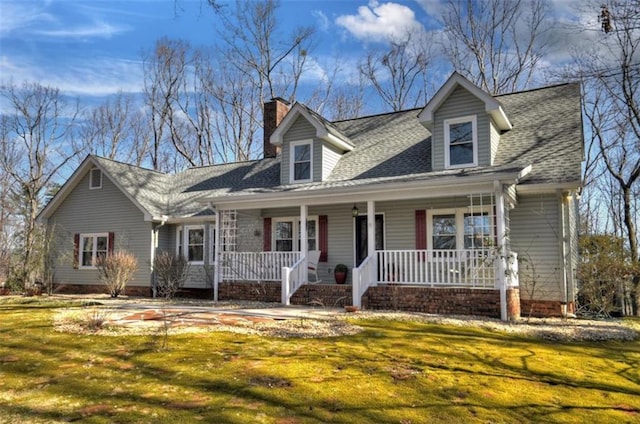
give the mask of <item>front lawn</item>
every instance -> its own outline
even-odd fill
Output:
[[[70,334],[53,331],[53,314],[65,304],[36,300],[26,303],[0,300],[0,422],[147,422],[276,423],[283,424],[341,422],[370,423],[443,423],[610,422],[625,423],[640,422],[640,342],[549,342],[484,329],[376,319],[355,322],[365,330],[356,335],[318,339],[287,339],[221,332],[170,335],[168,349],[161,350],[161,335],[127,336],[103,336]]]

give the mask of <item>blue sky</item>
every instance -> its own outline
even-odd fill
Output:
[[[164,0],[130,0],[126,1],[74,0],[0,0],[0,80],[19,83],[26,80],[59,87],[62,92],[87,99],[102,97],[119,91],[138,92],[142,86],[141,52],[152,48],[157,39],[164,36],[189,40],[193,45],[210,45],[216,36],[217,17],[206,4],[206,0]],[[328,67],[339,53],[343,65],[356,60],[368,46],[387,41],[395,34],[413,26],[422,26],[428,31],[438,32],[439,24],[435,17],[444,0],[387,1],[331,0],[318,1],[286,0],[281,2],[279,18],[286,28],[302,25],[312,25],[317,29],[320,42],[313,54],[320,70]],[[567,58],[571,49],[586,41],[584,36],[579,37],[563,34],[563,25],[554,26],[554,37],[563,41],[552,49],[547,66],[558,64]],[[556,0],[551,3],[554,11],[553,16],[561,22],[588,21],[588,25],[597,25],[596,16],[579,14],[571,9],[578,1]]]

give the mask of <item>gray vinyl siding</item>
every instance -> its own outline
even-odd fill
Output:
[[[299,116],[286,133],[283,138],[281,161],[281,184],[290,184],[290,142],[306,140],[313,140],[315,136],[315,129],[304,117]],[[314,163],[312,164],[314,181],[318,181],[321,175],[320,168],[317,164],[321,159],[321,148],[320,143],[313,142],[313,159]]]
[[[323,141],[321,150],[321,154],[319,158],[320,163],[319,165],[322,171],[319,176],[321,181],[324,181],[331,173],[342,155],[342,152],[335,147]]]
[[[143,213],[103,174],[102,189],[89,190],[89,173],[87,173],[47,221],[50,225],[54,225],[58,240],[56,244],[58,257],[55,273],[55,283],[60,284],[101,284],[96,269],[73,269],[74,233],[100,233],[115,232],[114,247],[116,251],[125,250],[135,255],[138,261],[138,269],[129,285],[136,286],[150,286],[150,259],[152,226],[150,222],[145,222]]]
[[[212,241],[210,237],[211,235],[211,228],[216,224],[207,220],[207,222],[191,222],[187,224],[178,224],[168,225],[168,230],[164,238],[166,240],[161,247],[159,242],[158,253],[166,251],[172,254],[177,254],[177,232],[179,227],[186,226],[195,226],[204,225],[204,265],[196,264],[189,265],[189,275],[185,283],[185,288],[196,288],[200,289],[212,287],[213,275],[213,265],[210,261]]]
[[[444,143],[445,139],[444,134],[444,121],[448,119],[458,118],[475,115],[477,120],[478,158],[478,166],[485,166],[490,165],[491,159],[490,136],[490,119],[485,110],[485,106],[483,102],[462,87],[457,87],[435,112],[434,117],[432,144],[432,165],[434,172],[445,169]]]
[[[540,195],[520,195],[518,204],[510,213],[510,238],[512,250],[518,254],[519,264],[519,279],[522,299],[551,300],[562,301],[562,253],[560,249],[561,238],[559,201],[555,193]]]

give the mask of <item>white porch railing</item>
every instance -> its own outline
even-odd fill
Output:
[[[290,267],[284,267],[283,269],[281,289],[281,302],[285,305],[289,305],[291,297],[304,283],[308,281],[307,275],[306,258],[301,258]]]
[[[391,283],[421,285],[432,286],[483,288],[496,288],[496,282],[495,262],[497,257],[495,249],[474,249],[472,250],[391,250],[377,251],[377,275],[373,276],[379,283]]]
[[[377,255],[370,255],[360,265],[359,267],[353,269],[352,278],[352,295],[353,299],[352,301],[354,306],[361,307],[361,301],[362,297],[369,287],[377,283]]]
[[[222,252],[220,256],[221,266],[221,275],[222,281],[282,281],[283,275],[281,270],[285,267],[290,267],[300,259],[300,252]]]

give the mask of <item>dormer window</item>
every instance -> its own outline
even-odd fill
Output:
[[[312,140],[307,141],[293,142],[291,144],[290,172],[291,178],[291,182],[308,182],[312,181],[312,161],[313,157],[312,146]]]
[[[472,166],[477,166],[478,159],[477,142],[477,132],[476,115],[459,118],[444,120],[445,152],[445,168],[456,168]]]
[[[90,185],[89,187],[91,190],[96,189],[101,189],[102,187],[102,174],[101,170],[97,168],[93,168],[90,172]]]

